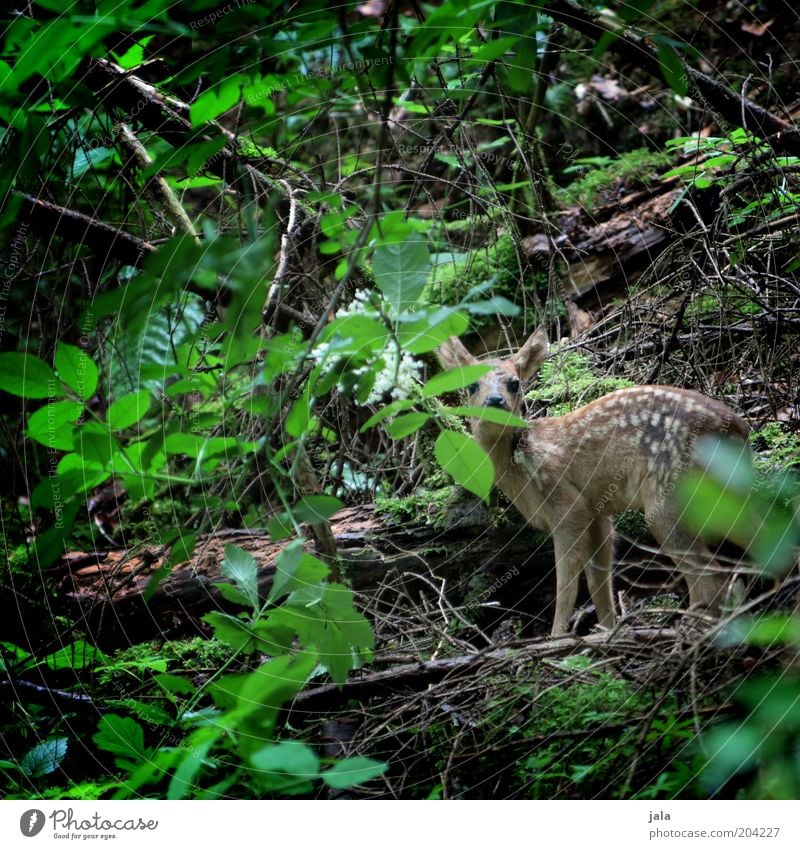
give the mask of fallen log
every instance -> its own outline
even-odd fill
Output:
[[[444,523],[406,523],[378,512],[373,504],[346,508],[330,519],[344,578],[356,590],[367,594],[389,575],[427,572],[445,580],[455,593],[469,585],[475,590],[475,576],[482,575],[486,600],[498,600],[501,606],[512,607],[518,602],[545,618],[554,598],[553,554],[549,541],[526,526],[515,515],[503,528],[493,525],[483,504],[475,501],[449,511]],[[67,573],[60,586],[72,604],[74,618],[82,623],[97,645],[105,646],[156,638],[169,638],[207,631],[201,616],[213,609],[232,609],[214,585],[225,580],[221,571],[225,544],[236,544],[251,553],[259,564],[259,589],[265,596],[271,584],[275,561],[287,542],[273,542],[264,530],[230,530],[199,537],[192,560],[174,567],[153,590],[150,584],[170,554],[164,546],[134,553],[122,550],[67,554],[64,559]],[[501,581],[497,578],[513,569],[513,581]]]

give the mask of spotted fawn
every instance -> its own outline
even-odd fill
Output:
[[[494,462],[496,485],[534,528],[551,533],[555,549],[557,588],[552,635],[566,634],[576,604],[580,572],[584,571],[600,624],[608,629],[614,626],[612,575],[614,540],[612,516],[630,508],[643,510],[650,531],[681,572],[688,585],[690,606],[717,613],[728,582],[705,545],[681,523],[681,510],[670,496],[681,473],[693,464],[694,442],[703,435],[726,435],[746,440],[749,430],[745,422],[724,405],[695,391],[655,385],[616,390],[564,416],[533,419],[523,429],[472,419],[473,436]],[[470,405],[523,414],[523,385],[533,377],[549,352],[545,329],[539,328],[513,357],[482,361],[495,368],[468,388]],[[446,368],[479,363],[454,336],[439,347],[440,359]]]

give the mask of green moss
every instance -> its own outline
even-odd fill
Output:
[[[521,254],[510,235],[502,234],[494,242],[466,254],[464,258],[460,258],[434,266],[424,296],[431,303],[456,304],[475,286],[490,280],[493,284],[490,294],[504,296],[515,302],[519,299],[521,287],[547,291],[547,275],[545,271],[530,273],[524,278],[522,270],[524,266]]]
[[[435,489],[418,488],[413,495],[405,497],[395,497],[377,496],[376,501],[376,512],[386,516],[395,522],[422,525],[429,524],[436,528],[445,527],[452,511],[471,497],[462,488],[454,485],[450,485]]]
[[[623,154],[615,159],[608,157],[597,157],[583,161],[588,169],[584,174],[557,193],[564,205],[577,204],[584,207],[593,207],[605,201],[601,195],[619,183],[625,183],[629,188],[646,187],[656,178],[659,170],[669,166],[671,162],[670,156],[662,152],[641,148]],[[581,159],[576,164],[581,165]]]
[[[127,676],[143,670],[162,671],[168,668],[172,671],[206,671],[216,669],[229,659],[231,652],[230,648],[214,640],[198,637],[184,640],[164,641],[146,641],[117,651],[101,674],[101,677],[113,677],[114,673],[125,672]]]
[[[614,376],[599,377],[591,369],[589,356],[575,351],[560,351],[556,349],[553,354],[541,367],[538,386],[527,394],[527,399],[546,406],[551,415],[563,415],[600,397],[614,390],[636,385],[629,380]]]
[[[742,294],[737,292],[726,292],[723,297],[711,294],[701,295],[692,299],[686,310],[686,317],[700,317],[713,315],[728,323],[738,320],[739,316],[759,314],[763,311],[759,305]]]
[[[752,433],[750,439],[755,446],[766,445],[766,450],[756,452],[754,456],[754,464],[757,480],[761,482],[767,482],[775,474],[792,470],[800,471],[800,435],[792,432],[781,422],[774,421],[766,423],[760,431]]]

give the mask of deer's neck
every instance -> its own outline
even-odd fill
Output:
[[[477,427],[474,434],[476,440],[491,458],[495,468],[495,484],[533,526],[543,530],[549,530],[553,519],[548,508],[548,493],[551,488],[548,483],[553,477],[553,452],[558,448],[552,442],[548,428],[541,422],[532,422],[528,429],[487,431]]]

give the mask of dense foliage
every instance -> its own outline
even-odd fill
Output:
[[[347,505],[416,497],[426,503],[453,481],[488,503],[495,469],[463,425],[466,415],[522,425],[506,412],[453,405],[454,398],[487,370],[481,365],[441,372],[433,354],[447,337],[469,335],[490,350],[542,322],[563,342],[530,395],[532,407],[559,413],[632,381],[688,382],[739,403],[759,426],[756,467],[716,461],[682,493],[699,530],[748,547],[755,579],[791,577],[797,544],[798,304],[796,227],[800,149],[778,104],[796,86],[795,33],[783,43],[789,59],[766,76],[745,51],[731,51],[735,74],[759,76],[752,102],[697,71],[730,49],[698,31],[695,3],[643,2],[607,10],[564,2],[320,3],[125,0],[121,2],[36,0],[4,22],[0,58],[0,218],[5,241],[0,282],[0,363],[2,482],[1,783],[9,796],[208,798],[382,792],[427,796],[662,797],[729,793],[794,797],[800,790],[800,769],[788,754],[800,733],[800,689],[784,658],[800,640],[797,616],[754,606],[717,635],[737,659],[755,656],[764,669],[731,689],[738,708],[716,711],[713,693],[685,700],[675,680],[642,686],[576,655],[518,685],[508,672],[486,699],[483,719],[425,725],[409,733],[429,759],[404,773],[385,741],[343,758],[321,751],[318,733],[285,721],[287,709],[313,683],[341,684],[375,659],[384,620],[363,608],[330,547],[330,518]],[[70,555],[119,549],[160,563],[142,583],[143,610],[173,572],[199,555],[207,535],[229,529],[262,529],[283,547],[268,583],[259,560],[241,546],[227,544],[213,598],[191,635],[159,622],[160,642],[122,641],[85,620],[69,587]],[[584,313],[596,339],[579,344],[578,296],[567,285],[569,227],[627,214],[619,196],[658,190],[674,191],[663,211],[677,234],[653,268]],[[468,726],[476,747],[509,747],[510,765],[492,791],[495,765],[481,754],[451,782],[446,777]]]

